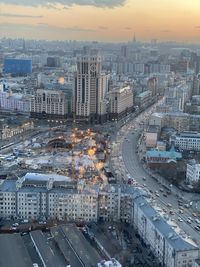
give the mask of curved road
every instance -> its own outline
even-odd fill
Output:
[[[131,176],[136,182],[135,186],[140,187],[147,188],[150,192],[152,197],[151,201],[163,212],[164,211],[164,215],[172,221],[176,221],[176,222],[184,232],[200,245],[200,232],[194,228],[197,224],[195,221],[196,218],[192,215],[192,211],[186,208],[183,209],[183,213],[180,213],[180,209],[178,202],[179,199],[177,195],[181,196],[188,199],[185,203],[189,201],[194,194],[187,193],[183,193],[177,188],[173,186],[172,194],[169,195],[165,193],[169,191],[160,183],[156,180],[146,171],[138,158],[137,152],[138,140],[140,134],[138,129],[140,121],[146,119],[155,109],[155,104],[154,106],[141,114],[129,123],[121,128],[117,135],[116,141],[112,144],[112,157],[111,162],[113,166],[111,167],[117,175],[119,181],[122,179],[126,181]],[[163,179],[165,185],[169,188],[169,183]],[[188,222],[188,216],[192,219],[190,224]],[[170,215],[170,209],[174,213]],[[182,199],[183,203],[186,199]]]

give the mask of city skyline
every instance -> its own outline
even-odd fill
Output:
[[[199,14],[200,4],[198,0],[191,0],[193,1],[183,0],[170,1],[165,0],[161,1],[155,0],[151,1],[141,0],[139,3],[134,0],[93,1],[89,0],[68,0],[44,1],[46,0],[28,1],[2,0],[0,6],[0,27],[1,35],[5,37],[17,38],[17,37],[29,39],[70,40],[89,40],[121,42],[131,40],[135,34],[137,39],[144,41],[155,39],[159,41],[175,41],[196,43],[200,43],[200,27]]]

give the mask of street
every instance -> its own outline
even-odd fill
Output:
[[[130,122],[121,128],[112,144],[111,167],[114,171],[118,179],[119,183],[125,182],[127,183],[130,178],[132,181],[132,185],[146,190],[151,194],[150,200],[153,206],[157,206],[157,208],[161,213],[172,225],[176,228],[178,224],[181,229],[179,232],[184,237],[191,237],[200,246],[200,232],[197,226],[199,224],[198,220],[188,204],[191,200],[199,198],[198,194],[183,192],[174,186],[170,185],[170,183],[163,178],[155,175],[153,176],[149,170],[145,169],[145,165],[139,160],[138,153],[140,141],[141,128],[141,122],[146,121],[153,111],[155,110],[155,105],[141,114]]]

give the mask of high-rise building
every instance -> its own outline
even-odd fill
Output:
[[[82,119],[87,120],[91,122],[101,122],[106,120],[106,109],[105,96],[107,89],[107,76],[102,72],[101,61],[101,57],[98,53],[90,51],[88,54],[79,56],[77,58],[77,70],[75,74],[74,85],[74,112],[77,119]]]

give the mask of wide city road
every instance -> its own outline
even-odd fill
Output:
[[[140,136],[142,131],[141,126],[155,110],[157,104],[154,105],[146,111],[142,113],[120,129],[115,140],[112,145],[111,167],[118,179],[118,182],[126,182],[131,178],[133,181],[133,186],[141,188],[149,192],[152,204],[157,207],[166,219],[170,220],[170,224],[178,224],[182,230],[181,234],[185,237],[187,236],[191,237],[200,246],[200,232],[196,226],[200,224],[194,212],[188,206],[191,200],[195,199],[199,195],[183,192],[174,186],[170,185],[170,183],[164,179],[160,179],[156,180],[148,169],[145,169],[145,165],[139,160],[138,154],[141,140]]]

